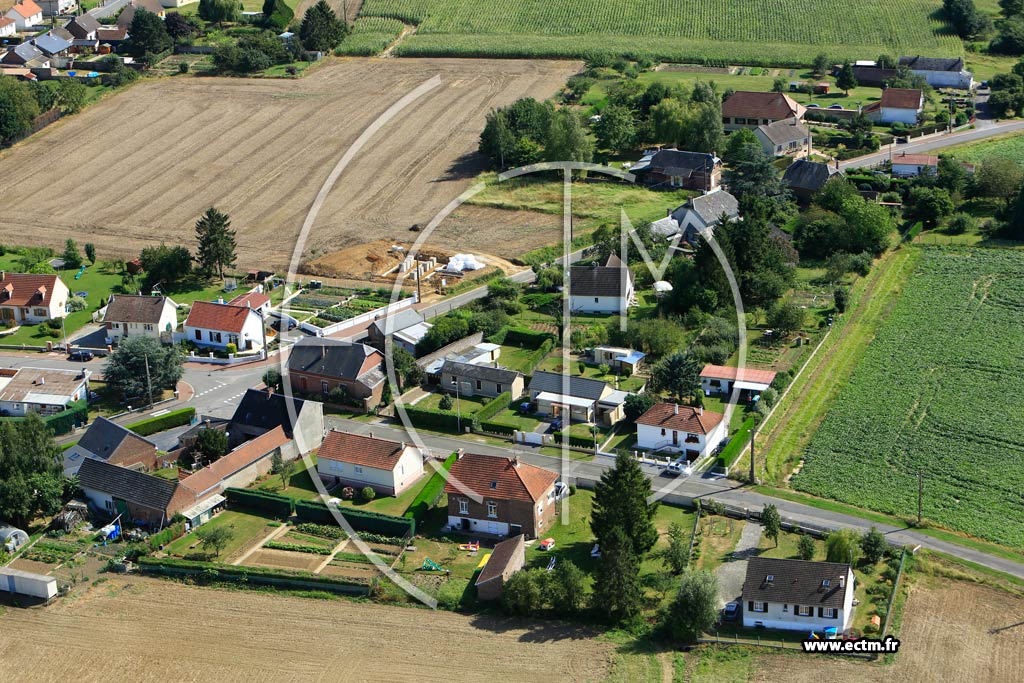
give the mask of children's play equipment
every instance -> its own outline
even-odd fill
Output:
[[[444,571],[438,564],[434,562],[429,558],[425,558],[422,564],[421,569],[427,571]]]
[[[552,538],[547,538],[542,540],[540,544],[540,549],[546,551],[553,549],[555,545],[555,540]]]
[[[458,547],[460,551],[468,551],[475,552],[479,550],[480,546],[479,540],[478,542],[474,542],[459,544]]]

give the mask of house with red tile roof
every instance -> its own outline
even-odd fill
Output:
[[[801,119],[807,109],[783,93],[765,92],[737,91],[722,103],[723,128],[728,131],[746,128],[751,129],[785,119]]]
[[[12,6],[6,13],[6,17],[14,20],[18,31],[25,31],[34,26],[41,24],[43,19],[43,15],[42,8],[32,0],[24,0]]]
[[[911,126],[916,125],[924,102],[923,93],[920,89],[888,88],[883,91],[881,99],[864,107],[862,113],[870,120],[888,124],[901,123]]]
[[[700,376],[705,395],[726,395],[731,393],[734,387],[744,391],[759,393],[767,389],[774,380],[776,375],[774,371],[714,365],[708,364],[702,370]]]
[[[554,521],[556,504],[555,486],[558,476],[555,472],[523,462],[516,458],[463,453],[452,465],[444,488],[448,498],[448,528],[462,533],[507,537],[523,534],[530,538],[537,538]]]
[[[903,152],[892,157],[892,173],[894,176],[907,177],[912,177],[928,173],[933,175],[937,174],[938,168],[938,156],[927,154],[910,154]]]
[[[200,347],[226,350],[228,344],[234,344],[238,351],[244,351],[262,348],[264,337],[263,320],[256,310],[247,306],[238,306],[225,303],[221,301],[216,303],[196,301],[192,306],[184,325],[185,338]]]
[[[47,320],[63,318],[66,313],[66,306],[69,296],[69,289],[58,276],[41,274],[24,274],[0,272],[0,322],[8,326],[39,323]]]
[[[6,16],[2,16],[0,19],[0,37],[6,37],[14,35],[17,31],[17,28],[15,20]]]
[[[653,406],[636,420],[637,430],[637,448],[654,452],[666,452],[685,456],[689,462],[693,462],[715,450],[727,435],[727,425],[722,414],[704,410],[702,407],[684,406],[670,403],[660,403]]]
[[[425,455],[415,444],[387,440],[365,435],[353,434],[332,430],[326,436],[317,454],[317,470],[320,476],[329,483],[358,488],[371,487],[379,495],[399,496],[425,475],[424,463]]]
[[[241,306],[251,308],[255,310],[265,317],[270,311],[270,298],[261,292],[255,290],[240,295],[229,301],[228,305]]]

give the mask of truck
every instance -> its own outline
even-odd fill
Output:
[[[32,573],[7,567],[0,567],[0,591],[43,599],[48,601],[57,595],[58,590],[56,577]]]

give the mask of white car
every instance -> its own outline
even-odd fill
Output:
[[[677,476],[681,474],[688,476],[692,473],[692,469],[688,462],[684,459],[681,459],[674,461],[667,466],[666,472],[671,476]]]

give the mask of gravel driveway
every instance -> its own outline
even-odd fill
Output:
[[[724,606],[728,602],[739,599],[745,578],[749,557],[755,554],[762,532],[762,525],[747,520],[745,523],[736,547],[730,560],[724,563],[716,570],[720,591],[720,606]]]

